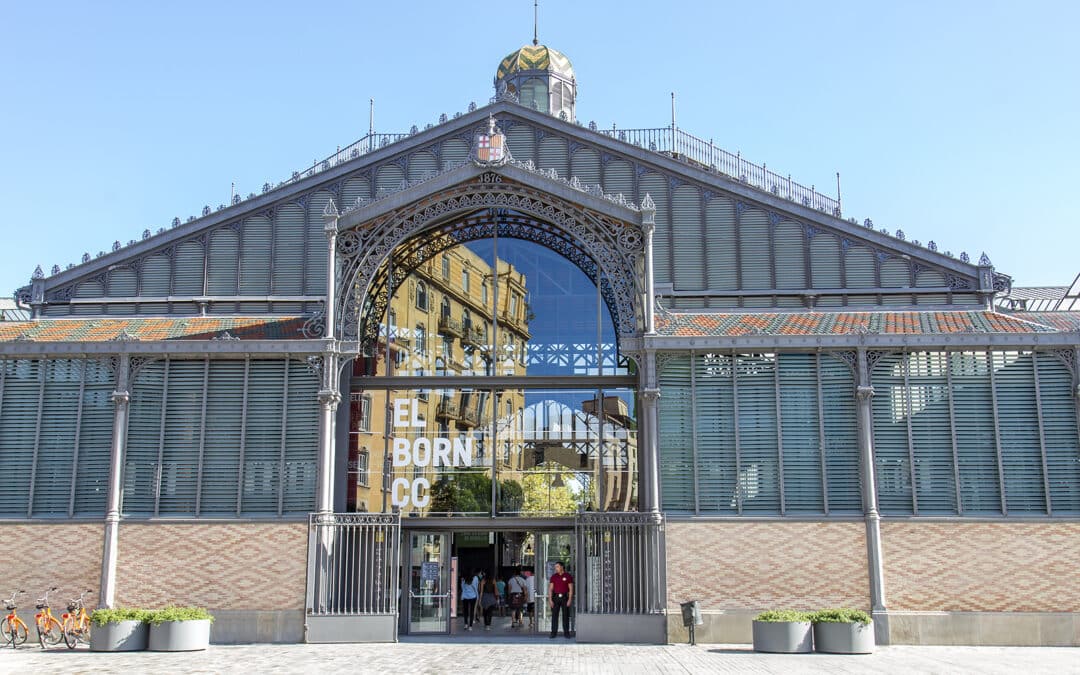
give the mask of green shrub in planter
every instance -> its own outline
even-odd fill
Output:
[[[205,609],[192,607],[169,607],[152,612],[149,620],[151,627],[148,648],[152,651],[190,651],[206,649],[209,644],[210,626],[214,619]]]
[[[821,610],[813,614],[815,648],[818,652],[844,654],[868,654],[873,652],[875,643],[872,619],[865,611],[841,608]]]
[[[150,614],[147,610],[131,608],[117,608],[113,609],[95,609],[90,616],[92,625],[90,637],[90,651],[110,652],[129,651],[140,651],[146,649],[148,642],[148,627],[147,623]]]
[[[201,621],[206,621],[213,622],[214,618],[208,611],[202,608],[194,607],[178,607],[170,606],[163,609],[150,611],[148,620],[151,625],[156,626],[166,622]]]
[[[807,612],[791,610],[765,611],[758,615],[753,622],[753,647],[755,651],[773,653],[809,653],[812,648],[812,615]]]
[[[148,622],[151,611],[134,608],[120,608],[108,609],[102,608],[96,609],[90,614],[90,619],[93,626],[98,627],[128,621]]]

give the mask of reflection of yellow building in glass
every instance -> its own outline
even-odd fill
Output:
[[[416,376],[517,376],[526,375],[529,335],[526,277],[506,261],[498,260],[494,275],[490,263],[464,245],[454,247],[426,261],[393,293],[376,355],[357,359],[354,374]],[[520,458],[492,452],[491,431],[492,420],[524,407],[523,391],[462,388],[354,391],[350,393],[349,434],[349,510],[381,511],[395,505],[395,479],[426,479],[428,485],[467,475],[489,485],[493,460],[499,474],[523,469]],[[394,439],[407,438],[410,448],[422,437],[417,454],[422,460],[438,438],[465,443],[472,449],[470,467],[433,465],[436,461],[393,466]],[[416,401],[408,427],[393,425],[390,409],[398,398]],[[439,510],[429,502],[432,490],[421,488],[401,510],[427,512]],[[465,512],[490,512],[490,496],[485,504],[468,504]]]

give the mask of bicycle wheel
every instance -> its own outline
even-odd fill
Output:
[[[69,649],[73,649],[77,646],[78,640],[77,629],[74,624],[70,619],[66,619],[62,627],[63,638],[66,645]]]
[[[27,627],[19,620],[12,629],[10,633],[12,645],[13,648],[26,642],[28,636]]]
[[[10,643],[14,648],[16,634],[14,630],[12,630],[13,626],[13,622],[11,622],[5,617],[0,623],[0,634],[5,643]]]
[[[54,646],[64,639],[64,631],[57,621],[51,620],[43,627],[40,622],[37,627],[38,629],[38,640],[42,650],[48,646]]]

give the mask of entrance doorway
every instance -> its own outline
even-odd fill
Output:
[[[410,635],[443,635],[474,638],[546,637],[551,628],[551,610],[548,605],[548,584],[557,562],[562,562],[570,574],[577,574],[577,547],[574,530],[458,530],[450,532],[410,531],[405,534],[407,545],[404,549],[403,575],[408,582],[402,633]],[[462,581],[475,576],[494,578],[500,593],[487,618],[479,600],[476,605],[472,631],[466,631],[465,606],[461,599]],[[509,589],[511,579],[519,570],[527,588],[526,602],[517,612],[510,606]]]

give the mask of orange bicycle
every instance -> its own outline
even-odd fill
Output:
[[[52,613],[48,600],[49,593],[58,590],[54,587],[45,592],[45,596],[37,601],[36,607],[39,611],[35,615],[35,619],[39,645],[44,649],[48,646],[56,646],[63,638],[63,627],[59,620]]]
[[[92,590],[87,588],[77,599],[70,600],[67,606],[67,612],[61,615],[64,640],[69,649],[74,649],[79,642],[89,643],[91,622],[85,609],[83,597]]]
[[[0,631],[3,635],[3,639],[14,648],[26,642],[28,634],[28,627],[17,615],[17,605],[15,600],[18,595],[26,592],[22,590],[13,591],[12,597],[5,602],[7,613],[0,624]]]

